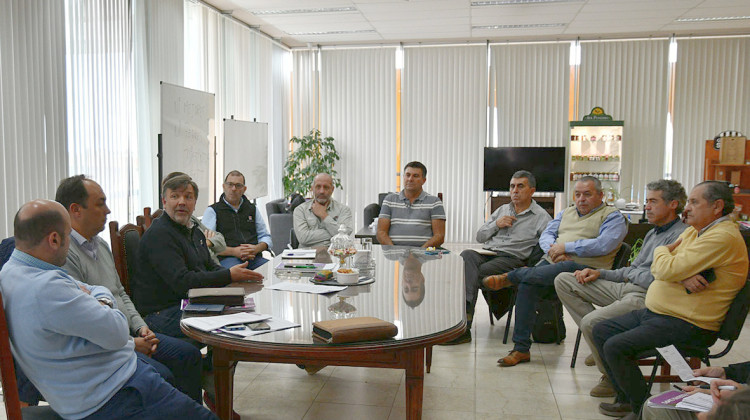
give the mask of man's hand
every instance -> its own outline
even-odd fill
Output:
[[[215,232],[209,229],[205,229],[207,230],[203,231],[204,235],[206,238],[206,243],[208,248],[212,248],[213,246],[213,244],[210,239],[215,236]]]
[[[725,369],[721,367],[704,367],[697,369],[693,370],[693,375],[696,377],[708,377],[715,378],[726,379]]]
[[[91,291],[87,289],[84,285],[80,284],[79,283],[79,288],[85,293],[89,295],[91,294]]]
[[[257,272],[247,269],[248,262],[244,262],[244,263],[236,265],[230,268],[230,277],[233,282],[239,282],[244,281],[259,282],[263,280],[263,275]]]
[[[320,219],[321,221],[325,219],[328,215],[327,210],[327,206],[323,205],[319,203],[315,200],[314,199],[312,204],[311,209],[314,215]]]
[[[694,275],[682,281],[683,286],[692,293],[696,293],[701,291],[705,289],[709,284],[707,280],[699,274]]]
[[[587,268],[581,270],[577,270],[574,274],[579,284],[583,284],[597,280],[600,276],[600,271],[595,269]]]
[[[665,245],[671,254],[680,244],[681,244],[682,240],[681,238],[678,238],[678,240],[671,244],[667,245]]]
[[[733,393],[741,389],[745,386],[732,380],[726,379],[717,379],[711,382],[710,389],[714,405],[720,404],[724,401]],[[722,386],[734,386],[736,390],[720,390],[719,387]]]
[[[572,259],[573,258],[568,255],[563,253],[554,258],[553,259],[553,263],[557,263],[565,261],[571,261]]]
[[[498,218],[495,223],[498,228],[504,228],[512,226],[512,223],[517,220],[515,217],[511,216],[505,216]]]
[[[548,254],[553,261],[559,256],[565,254],[565,245],[560,243],[554,243],[550,248],[548,252]]]
[[[150,346],[150,353],[141,352],[147,355],[153,354],[156,350],[160,341],[156,336],[147,326],[142,326],[137,332],[138,337],[136,339],[136,349],[137,351],[138,339],[145,340],[145,344]]]

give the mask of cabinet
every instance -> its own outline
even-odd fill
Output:
[[[715,180],[726,181],[739,187],[739,192],[734,194],[735,205],[736,207],[735,211],[740,214],[746,215],[750,214],[750,164],[745,163],[741,164],[720,164],[720,151],[714,147],[715,140],[706,140],[705,147],[704,180]],[[750,162],[750,145],[745,139],[745,157],[744,162]]]
[[[619,184],[621,171],[623,132],[624,121],[614,120],[599,107],[595,107],[589,115],[584,116],[583,121],[570,121],[569,172],[570,191],[572,189],[573,183],[582,177],[587,175],[596,177],[601,181],[605,191],[611,191],[607,198],[612,201],[620,190]]]

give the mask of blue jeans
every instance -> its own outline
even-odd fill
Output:
[[[153,367],[139,359],[136,371],[117,393],[98,410],[86,418],[91,420],[132,419],[146,420],[187,419],[198,419],[217,420],[218,417],[205,408],[171,386],[161,378]]]
[[[645,308],[624,315],[600,322],[594,326],[592,334],[596,348],[604,363],[604,367],[617,393],[617,402],[631,403],[634,413],[638,412],[648,397],[647,385],[638,366],[638,355],[649,350],[670,345],[710,346],[717,340],[717,332],[702,329],[686,321],[670,316],[657,314]]]
[[[230,256],[228,257],[220,257],[220,263],[222,267],[229,269],[235,265],[240,264],[244,262],[238,258]],[[269,261],[258,254],[253,260],[246,260],[249,262],[246,268],[252,270],[259,267]]]
[[[197,402],[201,404],[201,382],[202,356],[198,348],[182,340],[162,334],[156,333],[159,342],[156,352],[150,357],[136,351],[138,358],[153,366],[158,373],[168,382]]]
[[[514,350],[526,353],[530,352],[531,340],[531,332],[536,319],[535,304],[545,296],[555,293],[554,284],[555,277],[562,272],[573,272],[588,267],[570,260],[552,264],[543,258],[536,266],[520,268],[508,273],[508,279],[518,287],[515,304],[515,321],[513,334]]]
[[[182,312],[179,306],[174,306],[146,315],[144,320],[152,331],[175,338],[188,343],[198,349],[205,346],[201,343],[186,336],[180,329],[180,321],[182,316]],[[202,370],[208,372],[212,371],[211,356],[209,352],[209,356],[203,359],[202,366]]]

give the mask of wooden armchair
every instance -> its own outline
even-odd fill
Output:
[[[116,221],[109,222],[112,252],[116,268],[122,284],[127,294],[131,296],[130,279],[134,275],[136,264],[135,260],[137,253],[139,241],[144,231],[144,227],[131,224],[127,224],[120,229]]]
[[[136,217],[136,225],[141,226],[144,231],[148,229],[153,221],[155,219],[159,217],[163,214],[163,209],[158,209],[151,214],[151,207],[144,207],[144,213],[141,217],[140,215]]]

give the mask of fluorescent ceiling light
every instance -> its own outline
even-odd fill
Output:
[[[553,3],[576,2],[581,2],[584,0],[490,0],[486,1],[472,1],[470,5],[474,7],[485,6],[494,6],[511,5],[534,4]]]
[[[490,25],[472,26],[472,29],[479,30],[486,30],[509,29],[521,29],[544,28],[549,28],[564,27],[567,25],[564,23],[552,23],[550,24],[518,24],[496,25]]]
[[[367,30],[349,30],[329,31],[307,32],[287,32],[288,35],[297,36],[309,36],[332,35],[350,34],[371,33],[375,33],[376,31],[372,29]]]
[[[354,12],[358,11],[357,7],[350,6],[348,7],[337,7],[315,8],[293,9],[267,10],[251,11],[252,14],[257,15],[275,15],[298,14],[306,14],[329,13]]]
[[[724,17],[707,17],[685,18],[680,18],[676,19],[676,22],[703,22],[718,21],[741,20],[750,19],[750,16],[726,16]]]

